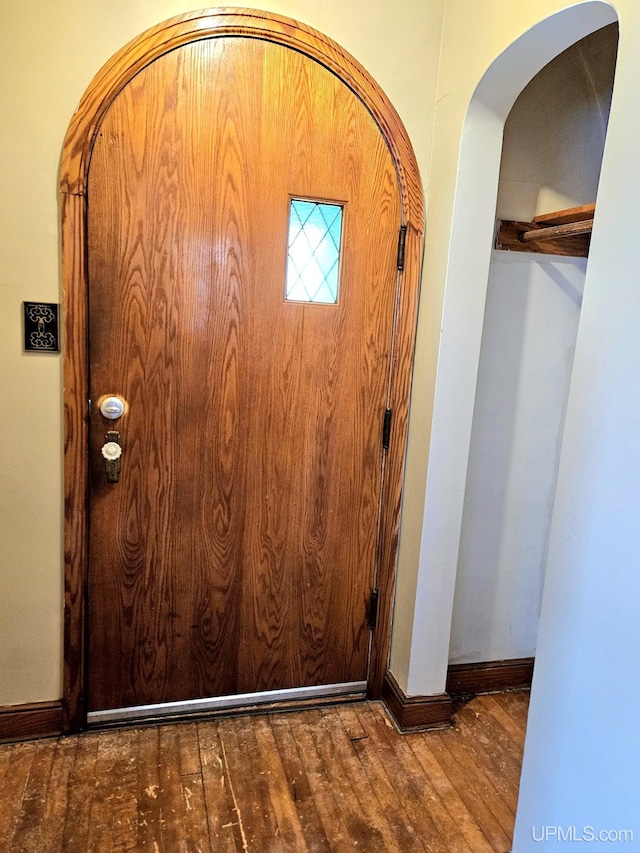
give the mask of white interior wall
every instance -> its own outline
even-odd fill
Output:
[[[529,657],[535,654],[550,522],[586,265],[585,260],[494,251],[490,268],[467,478],[451,632],[450,663],[462,663]],[[505,125],[497,209],[498,218],[530,220],[536,214],[595,201],[612,92],[618,32],[615,24],[593,33],[568,49],[541,70],[518,97]]]
[[[563,52],[539,72],[525,88],[516,101],[505,124],[497,206],[497,214],[499,218],[528,221],[538,214],[594,202],[596,197],[611,101],[618,40],[618,24],[613,24],[594,32]]]
[[[450,663],[498,660],[534,656],[546,559],[549,522],[554,499],[558,460],[584,283],[585,259],[551,259],[547,257],[495,251],[490,274],[467,479],[451,637]]]
[[[640,145],[640,99],[637,94],[640,71],[640,4],[616,2],[620,15],[620,48],[576,350],[553,517],[513,847],[514,853],[533,853],[540,850],[602,849],[619,852],[635,850],[640,842],[640,732],[636,711],[640,698],[640,586],[638,567],[640,560],[640,394],[636,393],[640,368],[640,289],[638,285],[640,249],[632,207],[640,191],[640,171],[634,165]],[[544,827],[562,829],[564,840],[550,834],[547,843],[536,841]],[[601,839],[600,843],[583,843],[588,837]]]

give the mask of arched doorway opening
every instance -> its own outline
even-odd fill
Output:
[[[593,216],[611,103],[619,27],[614,22],[575,43],[544,67],[522,91],[506,120],[498,194],[496,248],[491,257],[471,441],[452,624],[448,690],[511,687],[528,682],[535,653],[549,537],[563,429],[588,258],[589,234],[574,234]],[[551,242],[523,241],[519,235],[559,220],[568,220]]]
[[[415,574],[401,579],[403,587],[397,606],[390,670],[401,675],[407,697],[433,697],[443,694],[447,675],[452,615],[483,327],[494,232],[504,126],[516,98],[539,71],[570,46],[591,33],[617,21],[615,9],[603,0],[594,0],[563,9],[528,29],[497,57],[485,71],[469,102],[460,135],[460,146],[447,255],[444,300],[430,430],[427,476],[419,555]]]

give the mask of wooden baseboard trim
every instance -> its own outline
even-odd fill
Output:
[[[11,706],[0,706],[0,741],[16,741],[48,736],[54,736],[62,734],[62,701],[35,703]]]
[[[534,658],[519,659],[454,665],[449,666],[446,685],[447,693],[454,695],[464,693],[484,693],[511,689],[526,688],[531,686],[534,662]]]
[[[399,686],[391,673],[387,671],[384,681],[382,698],[388,710],[400,731],[405,732],[445,727],[451,725],[451,718],[452,700],[446,693],[429,696],[423,696],[407,697]]]

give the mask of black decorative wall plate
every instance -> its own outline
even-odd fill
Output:
[[[59,337],[58,318],[59,308],[58,304],[48,303],[24,302],[24,349],[28,351],[49,352],[59,352]]]

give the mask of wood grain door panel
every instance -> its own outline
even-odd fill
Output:
[[[90,293],[91,493],[89,600],[89,710],[274,689],[366,680],[370,634],[366,610],[374,579],[382,462],[380,434],[386,399],[396,291],[395,250],[400,216],[399,193],[392,159],[370,113],[341,81],[317,62],[284,46],[256,39],[228,38],[194,42],[164,55],[140,72],[115,100],[102,123],[90,163],[88,193],[88,248]],[[345,203],[340,294],[337,305],[300,304],[283,299],[290,196]],[[123,449],[121,482],[107,484],[100,450],[107,429],[119,429]],[[96,407],[104,394],[122,395],[129,407],[120,421],[107,423]]]

